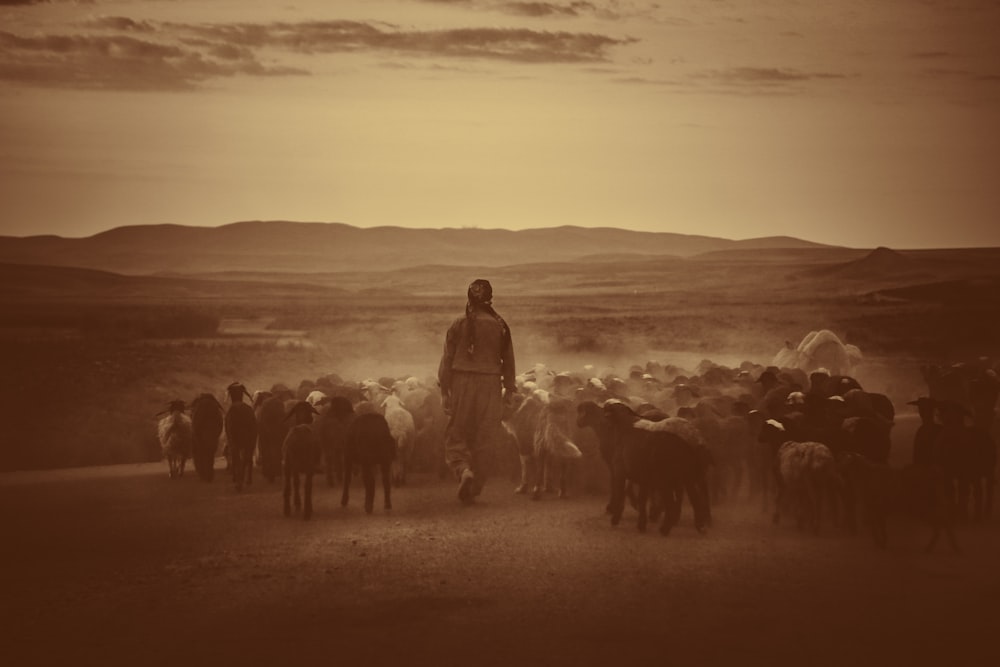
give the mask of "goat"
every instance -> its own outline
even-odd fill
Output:
[[[313,415],[319,413],[308,401],[298,401],[292,407],[284,419],[295,418],[295,425],[290,428],[282,444],[281,453],[284,479],[283,500],[284,515],[288,517],[291,513],[290,497],[294,486],[294,505],[296,512],[303,506],[300,497],[300,476],[304,476],[304,496],[303,519],[308,520],[313,513],[312,496],[312,478],[318,468],[321,450],[318,437],[312,427]]]
[[[396,454],[393,462],[391,479],[396,486],[405,484],[407,472],[415,443],[416,433],[415,425],[413,416],[404,406],[398,395],[390,394],[382,401],[383,414],[396,445]]]
[[[257,423],[253,408],[248,404],[242,402],[243,396],[251,397],[244,385],[234,382],[226,388],[232,402],[225,416],[225,430],[228,442],[232,464],[232,475],[237,491],[241,491],[244,483],[249,486],[252,482],[253,456],[258,434]]]
[[[775,463],[776,468],[777,492],[773,520],[775,524],[779,523],[783,505],[792,504],[797,510],[799,528],[808,527],[817,535],[820,529],[824,496],[834,493],[840,488],[841,484],[832,453],[825,444],[814,442],[797,442],[788,440],[779,447]]]
[[[286,406],[294,403],[292,391],[277,384],[271,391],[260,392],[254,402],[254,408],[258,431],[258,448],[262,474],[269,483],[274,481],[281,475],[282,455],[282,444],[289,428],[286,413]]]
[[[223,430],[224,409],[215,396],[209,393],[202,393],[193,400],[190,405],[193,434],[193,462],[199,478],[210,483],[214,477],[214,461],[219,442],[219,438]]]
[[[173,400],[168,406],[168,410],[159,414],[163,415],[158,423],[158,435],[163,454],[167,460],[169,468],[169,476],[172,480],[183,476],[187,458],[192,455],[193,445],[193,432],[191,418],[184,413],[186,406],[183,400]]]
[[[643,419],[624,403],[608,401],[602,409],[591,403],[579,404],[577,423],[580,427],[591,426],[598,435],[602,456],[610,464],[612,480],[612,496],[608,506],[613,526],[620,522],[625,502],[625,487],[628,480],[635,482],[638,488],[637,508],[639,512],[638,529],[644,533],[647,523],[647,501],[651,492],[660,494],[667,506],[660,528],[661,534],[668,535],[680,516],[682,494],[686,490],[694,508],[696,528],[703,533],[708,521],[708,500],[705,479],[707,460],[700,454],[697,446],[668,431],[653,431],[635,427]]]
[[[873,541],[880,549],[887,546],[887,517],[894,511],[900,511],[917,516],[932,527],[932,535],[923,550],[928,553],[933,551],[943,530],[952,548],[957,553],[961,552],[954,530],[955,502],[951,475],[943,466],[936,464],[909,464],[897,470],[884,463],[874,462],[859,454],[848,452],[841,457],[838,466],[859,488],[861,503],[871,530]]]
[[[346,425],[344,448],[344,481],[341,505],[346,507],[349,501],[349,492],[354,464],[360,465],[365,488],[365,511],[370,514],[373,510],[375,489],[374,467],[379,466],[384,490],[384,509],[391,510],[391,466],[396,454],[396,442],[390,431],[384,416],[375,412],[356,414],[346,398],[333,397],[330,410],[336,415],[340,415]]]
[[[582,458],[582,451],[569,439],[571,412],[573,404],[570,400],[553,396],[547,404],[543,405],[539,413],[533,437],[533,453],[537,464],[536,471],[536,482],[533,492],[533,499],[537,500],[541,498],[545,484],[545,475],[548,470],[551,478],[553,467],[558,471],[559,483],[559,498],[567,497],[567,481],[568,465],[570,460]]]

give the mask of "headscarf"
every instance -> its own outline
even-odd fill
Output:
[[[493,290],[489,281],[484,279],[476,279],[469,286],[467,292],[466,319],[466,329],[468,334],[469,344],[467,351],[470,357],[474,354],[476,337],[473,313],[477,308],[486,312],[495,318],[501,327],[504,340],[508,340],[510,333],[509,328],[503,318],[499,316],[492,307]]]

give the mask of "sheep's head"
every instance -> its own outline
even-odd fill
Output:
[[[252,404],[255,409],[261,406],[267,400],[275,395],[268,391],[255,391],[253,397]]]
[[[576,421],[577,427],[582,428],[589,426],[594,428],[602,421],[602,410],[594,401],[583,401],[577,405],[577,417]]]
[[[243,384],[238,382],[233,382],[227,387],[227,391],[232,403],[241,403],[244,395],[252,399],[251,395]]]
[[[204,407],[209,408],[214,408],[220,412],[224,412],[224,408],[216,397],[210,393],[202,393],[192,400],[190,404],[191,409],[194,410]]]
[[[337,419],[342,419],[353,414],[354,410],[352,403],[347,397],[341,396],[334,396],[324,400],[328,400],[330,407],[327,413]]]
[[[628,405],[620,401],[607,401],[603,408],[603,414],[613,425],[621,427],[630,427],[640,418],[638,414],[631,409]]]
[[[183,400],[176,399],[168,403],[166,410],[159,413],[155,416],[161,417],[167,414],[184,412],[187,406]]]
[[[296,424],[310,424],[313,420],[313,415],[317,415],[320,413],[309,402],[302,400],[295,403],[289,410],[286,416],[286,420],[293,417]]]

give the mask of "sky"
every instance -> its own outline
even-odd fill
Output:
[[[166,223],[211,226],[256,219],[342,222],[358,226],[529,228],[572,225],[697,234],[737,239],[782,235],[847,246],[902,248],[1000,246],[1000,3],[995,0],[679,0],[675,2],[454,0],[237,0],[0,0],[0,235],[88,236],[117,226]]]

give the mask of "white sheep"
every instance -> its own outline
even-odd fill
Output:
[[[775,524],[779,523],[782,504],[793,504],[797,510],[799,527],[809,526],[814,532],[819,533],[822,514],[823,496],[839,488],[839,477],[832,452],[826,445],[816,442],[804,442],[786,441],[777,452],[778,492],[773,520]]]
[[[381,408],[390,432],[396,443],[396,456],[393,462],[392,479],[396,485],[405,484],[406,474],[416,437],[416,430],[413,416],[405,407],[401,399],[395,394],[390,394],[382,401]]]
[[[314,408],[318,407],[325,398],[327,398],[327,394],[319,390],[312,390],[307,396],[305,400]]]
[[[166,413],[159,413],[163,415],[158,423],[158,435],[163,455],[167,459],[169,467],[169,477],[173,479],[183,476],[187,458],[191,456],[193,450],[194,438],[191,418],[184,413],[186,406],[184,400],[174,400],[169,405]]]
[[[809,332],[796,347],[791,341],[786,341],[785,346],[776,354],[771,364],[779,368],[798,368],[807,372],[816,370],[821,367],[839,375],[849,375],[854,367],[862,361],[862,354],[858,347],[843,343],[839,337],[831,331],[824,329]]]

